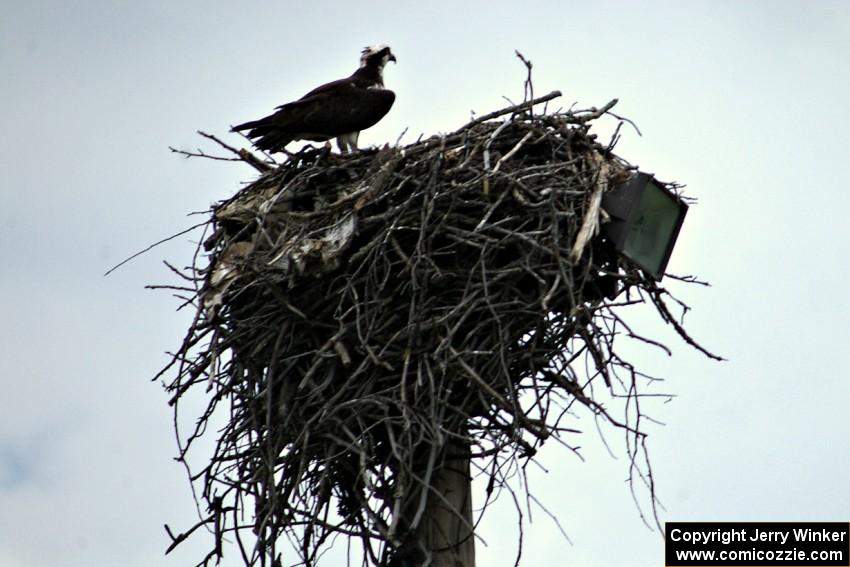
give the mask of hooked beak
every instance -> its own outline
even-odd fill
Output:
[[[390,53],[387,60],[395,63],[397,62],[396,58],[394,54]]]

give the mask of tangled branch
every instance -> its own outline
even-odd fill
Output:
[[[634,477],[653,487],[640,423],[640,386],[645,378],[614,349],[617,336],[638,337],[620,317],[626,306],[649,301],[670,317],[654,282],[592,235],[601,219],[597,195],[627,178],[633,168],[589,134],[590,124],[617,103],[582,111],[536,115],[523,111],[559,92],[478,118],[455,132],[409,145],[340,156],[311,147],[270,170],[212,211],[205,251],[185,276],[194,286],[190,301],[197,313],[184,341],[160,376],[175,376],[166,386],[177,418],[191,393],[202,395],[207,404],[187,432],[177,427],[181,454],[206,510],[194,528],[172,537],[174,547],[202,525],[213,534],[214,547],[200,565],[220,560],[227,541],[233,543],[246,565],[279,565],[283,538],[289,538],[304,565],[312,565],[335,534],[360,540],[363,565],[388,565],[407,552],[431,502],[442,497],[432,484],[437,471],[452,463],[451,447],[467,447],[480,474],[488,476],[488,496],[551,438],[567,444],[569,410],[581,407],[626,433]],[[216,438],[212,455],[199,466],[190,465],[189,450],[206,435]],[[622,414],[612,414],[607,400],[626,399]]]

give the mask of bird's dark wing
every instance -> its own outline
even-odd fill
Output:
[[[316,95],[332,91],[349,86],[356,83],[353,77],[347,77],[349,78],[340,79],[318,86],[303,96],[299,101],[302,101]]]
[[[262,119],[235,126],[234,131],[249,130],[247,136],[254,139],[256,147],[268,151],[280,151],[288,143],[297,139],[323,141],[341,135],[369,128],[379,121],[390,109],[395,99],[394,92],[383,89],[367,89],[359,87],[347,80],[341,80],[319,87],[301,99],[278,107],[276,112]]]
[[[390,111],[396,96],[391,90],[362,88],[349,83],[330,90],[324,91],[298,102],[306,110],[305,117],[309,122],[309,126],[321,132],[336,136],[366,129],[374,125]]]

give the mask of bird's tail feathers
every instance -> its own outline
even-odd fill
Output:
[[[262,125],[260,119],[255,121],[251,121],[247,122],[231,127],[231,132],[236,132],[255,128]]]

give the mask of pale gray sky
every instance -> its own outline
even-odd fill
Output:
[[[361,144],[392,142],[408,127],[406,140],[459,127],[470,115],[503,107],[503,95],[520,100],[524,71],[512,53],[517,48],[534,62],[535,91],[563,90],[562,105],[593,106],[620,98],[616,111],[636,121],[644,136],[625,130],[618,154],[665,179],[683,182],[700,203],[691,209],[669,269],[712,281],[712,289],[666,283],[694,307],[686,321],[693,335],[730,361],[717,364],[694,352],[645,314],[636,313],[635,324],[673,345],[674,358],[635,350],[634,359],[648,372],[668,379],[658,390],[679,396],[650,410],[665,426],[650,426],[650,451],[666,520],[850,520],[850,374],[842,357],[850,343],[847,279],[850,88],[850,4],[844,1],[682,2],[438,2],[199,2],[61,1],[3,2],[0,11],[0,191],[0,315],[0,567],[186,565],[198,560],[207,541],[186,545],[166,559],[163,523],[185,528],[193,520],[193,507],[182,469],[176,464],[165,393],[149,380],[181,338],[188,320],[168,294],[144,291],[142,285],[171,281],[162,259],[184,266],[194,248],[190,237],[176,239],[103,279],[102,272],[131,253],[198,220],[186,215],[230,194],[255,175],[247,166],[179,159],[166,146],[212,149],[194,133],[198,128],[227,137],[228,125],[257,117],[323,82],[350,74],[364,44],[387,42],[399,58],[385,76],[398,98],[389,116],[361,137]],[[662,540],[642,524],[625,483],[627,463],[607,456],[591,419],[583,417],[585,463],[554,445],[541,452],[548,473],[534,473],[532,489],[559,516],[571,545],[539,511],[526,529],[525,565],[662,565]],[[513,566],[516,533],[507,500],[483,524],[480,565]],[[621,436],[611,432],[607,439],[617,450]]]

